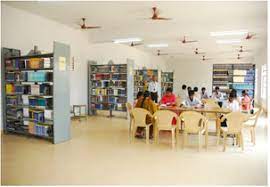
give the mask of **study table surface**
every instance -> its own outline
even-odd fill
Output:
[[[219,113],[226,114],[231,112],[231,110],[223,108],[218,109],[216,108],[191,108],[185,107],[169,106],[160,106],[159,109],[162,110],[170,110],[175,112],[179,114],[180,113],[186,111],[194,111],[202,113]]]

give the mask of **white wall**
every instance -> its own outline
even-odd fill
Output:
[[[187,86],[191,86],[193,89],[196,85],[200,90],[203,87],[205,87],[209,95],[212,91],[212,64],[207,62],[202,62],[199,60],[195,60],[191,58],[172,58],[167,61],[168,69],[169,70],[173,70],[175,79],[174,84],[174,89],[176,93],[178,93],[182,86],[182,84],[186,84]]]

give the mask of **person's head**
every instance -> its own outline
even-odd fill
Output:
[[[217,85],[215,88],[215,91],[219,91],[219,87]]]
[[[201,89],[202,93],[205,93],[206,89],[205,87],[201,87],[203,88]]]
[[[196,92],[198,91],[198,87],[194,87],[193,91],[194,89],[194,92]]]
[[[243,97],[247,95],[248,95],[247,91],[245,90],[242,91],[242,95]]]
[[[157,77],[154,75],[153,74],[152,79],[153,81],[157,81]]]
[[[141,105],[142,108],[144,105],[145,100],[149,98],[150,96],[150,92],[149,91],[145,91],[143,94],[143,99]]]
[[[230,98],[230,96],[234,98],[237,98],[237,91],[234,89],[232,89],[229,96]]]
[[[184,83],[182,86],[182,90],[185,90],[187,87]]]
[[[188,88],[187,86],[187,90],[190,91],[191,89],[190,85]]]
[[[141,91],[140,90],[137,94],[137,99],[143,98],[143,92]]]
[[[172,95],[172,88],[170,87],[169,86],[166,90],[166,95],[168,96]]]
[[[194,95],[194,91],[192,90],[191,89],[188,93],[188,95],[191,101],[192,99],[193,101]]]

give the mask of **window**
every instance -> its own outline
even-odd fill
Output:
[[[261,97],[262,99],[266,99],[267,95],[267,64],[264,64],[261,68]]]

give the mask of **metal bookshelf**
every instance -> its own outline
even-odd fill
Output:
[[[253,64],[214,64],[213,67],[213,90],[215,86],[219,86],[221,91],[228,93],[231,89],[235,89],[237,91],[237,95],[240,96],[242,91],[243,90],[247,90],[249,94],[253,99],[254,97],[255,81],[255,65]]]
[[[69,65],[70,49],[68,45],[57,42],[54,42],[53,47],[53,53],[34,55],[21,56],[19,50],[6,48],[2,48],[2,61],[1,65],[2,75],[2,99],[3,125],[4,133],[12,133],[42,138],[47,139],[54,143],[58,143],[66,141],[70,139],[69,92],[69,73],[68,69]]]
[[[132,102],[130,95],[131,91],[130,86],[134,80],[131,76],[133,69],[133,62],[128,60],[126,64],[97,64],[96,62],[90,61],[88,67],[88,115],[96,115],[98,110],[102,110],[109,111],[109,117],[113,117],[113,111],[126,112],[126,107],[125,102]]]
[[[169,87],[173,89],[174,77],[174,72],[161,72],[161,94],[164,95],[164,92],[165,94],[167,88]]]

